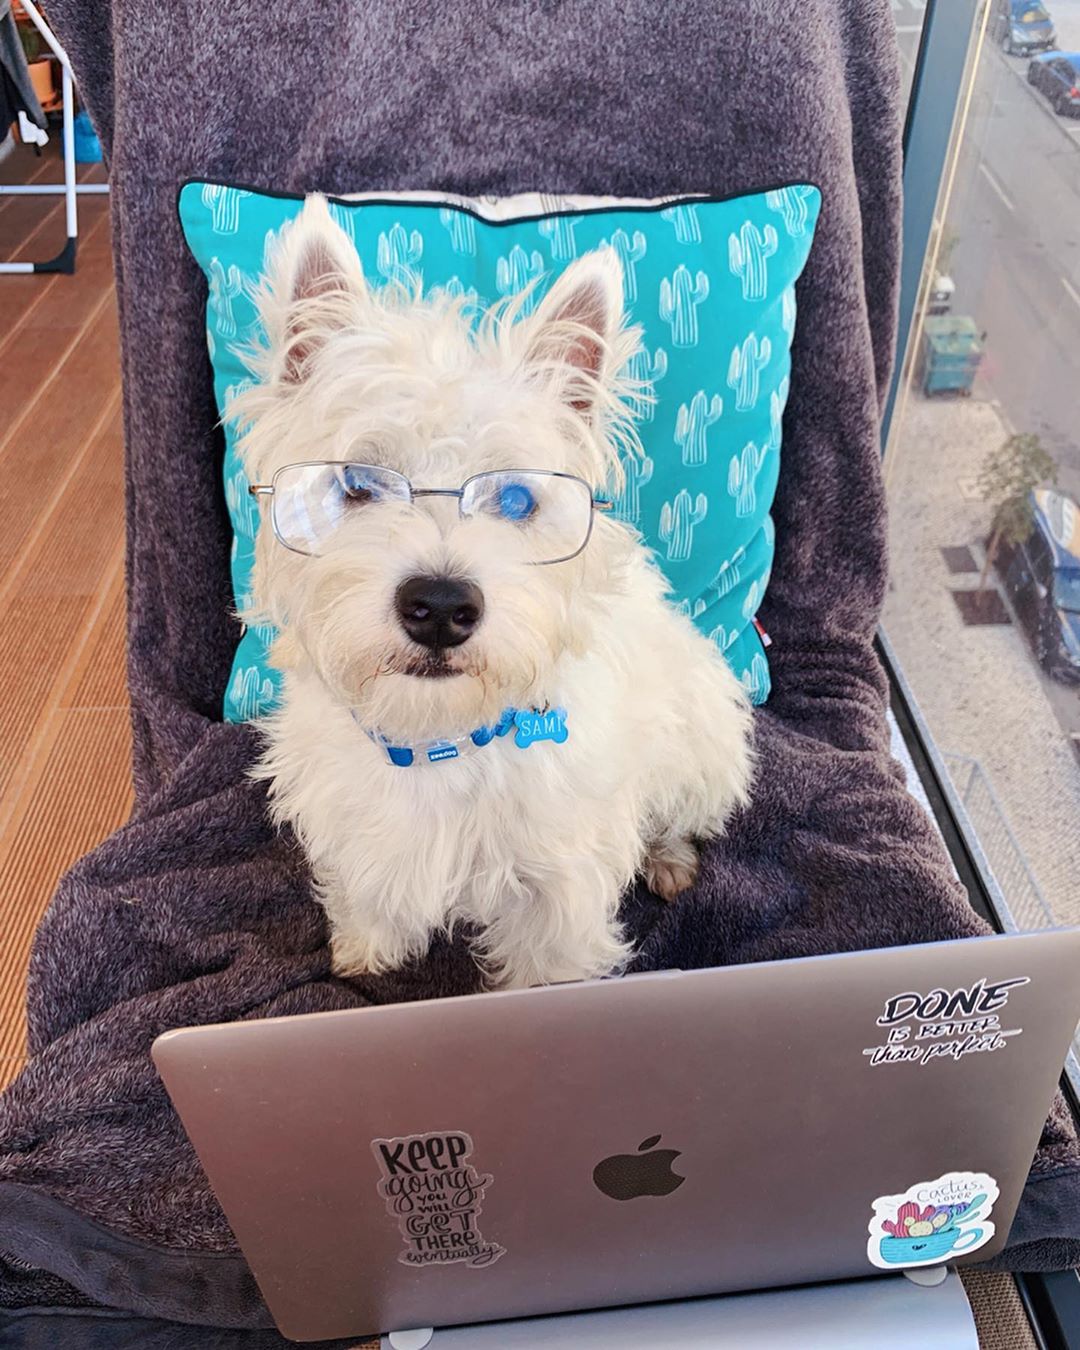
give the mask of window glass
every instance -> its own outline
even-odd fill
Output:
[[[926,0],[890,0],[896,26],[900,57],[902,83],[902,97],[905,105],[910,95],[927,5]]]
[[[1080,431],[1080,102],[1060,78],[1039,56],[1043,50],[1080,51],[1080,2],[1061,0],[1050,7],[1050,27],[1015,23],[1021,7],[986,3],[979,7],[967,86],[961,93],[954,142],[944,173],[913,331],[906,348],[885,459],[891,521],[891,580],[883,626],[983,853],[1005,924],[1022,929],[1080,923]]]

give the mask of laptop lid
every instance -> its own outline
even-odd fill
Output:
[[[1080,1011],[1080,930],[1060,930],[733,967],[679,972],[173,1031],[155,1041],[153,1057],[277,1323],[287,1337],[308,1340],[840,1278],[912,1265],[987,1259],[1003,1246]]]

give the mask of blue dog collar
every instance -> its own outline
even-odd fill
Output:
[[[481,727],[458,739],[437,739],[410,746],[394,744],[379,732],[363,727],[353,710],[353,717],[373,742],[382,749],[389,763],[398,767],[410,767],[425,763],[438,763],[459,758],[515,731],[514,745],[523,749],[538,741],[550,740],[560,745],[568,739],[566,710],[562,708],[522,709],[506,708],[495,724]]]

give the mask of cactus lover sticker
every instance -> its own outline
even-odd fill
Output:
[[[472,1163],[473,1141],[468,1134],[457,1130],[372,1140],[371,1148],[382,1175],[377,1188],[386,1205],[388,1214],[397,1221],[404,1246],[397,1259],[411,1268],[464,1262],[473,1267],[489,1266],[505,1253],[503,1246],[484,1239],[479,1229],[480,1206],[493,1176],[478,1173]]]
[[[995,1179],[988,1174],[976,1172],[948,1172],[932,1181],[916,1183],[900,1194],[873,1199],[867,1253],[872,1264],[883,1269],[944,1264],[956,1257],[976,1250],[991,1241],[996,1228],[989,1216],[1000,1192]]]

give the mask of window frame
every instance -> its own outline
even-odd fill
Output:
[[[963,111],[969,62],[977,38],[999,12],[999,5],[977,0],[927,0],[903,134],[903,259],[901,268],[896,361],[882,416],[882,455],[885,449],[898,394],[916,330],[926,259],[933,235],[940,188],[944,180],[958,116]],[[884,634],[879,630],[877,649],[889,680],[891,709],[942,834],[943,841],[974,909],[999,932],[1007,931],[1009,911],[927,725]],[[1080,1270],[1018,1275],[1015,1280],[1029,1323],[1041,1350],[1080,1350]],[[1080,1121],[1080,1101],[1067,1073],[1060,1083],[1075,1120]]]

